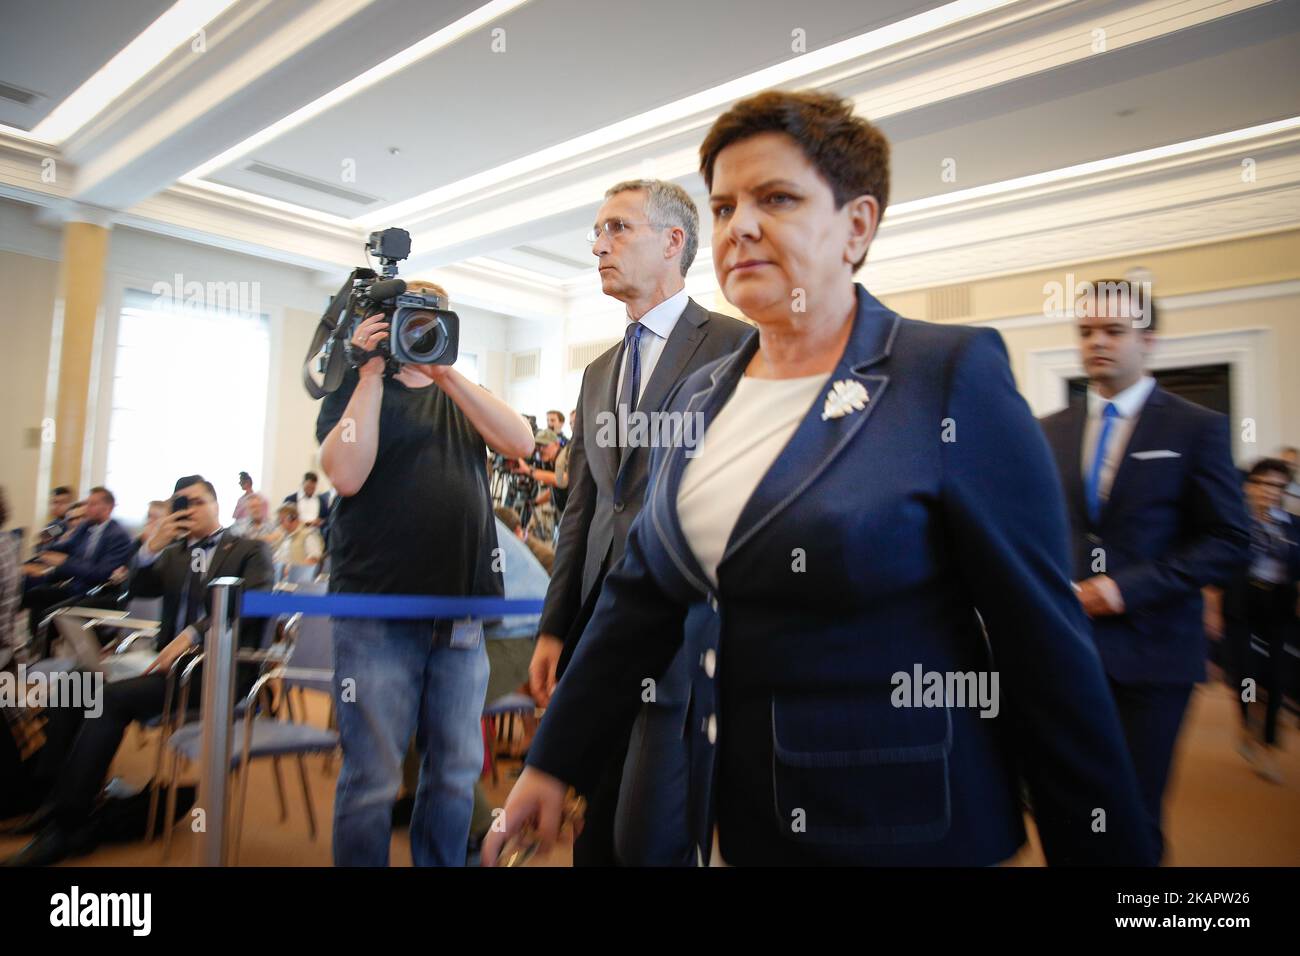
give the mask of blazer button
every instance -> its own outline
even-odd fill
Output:
[[[716,597],[713,593],[709,593],[707,601],[710,608],[716,615],[719,605]]]
[[[615,513],[621,513],[625,510],[625,506],[624,502],[620,501],[616,501],[613,505],[613,509]]]
[[[716,665],[716,653],[711,647],[705,651],[703,658],[703,668],[707,676],[711,679],[714,677]]]
[[[709,744],[715,744],[717,736],[717,724],[715,715],[710,715],[705,722],[705,731]]]

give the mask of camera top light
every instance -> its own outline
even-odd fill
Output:
[[[381,259],[397,261],[406,259],[410,255],[411,245],[411,236],[406,230],[395,227],[371,233],[368,239],[366,248],[373,255]]]

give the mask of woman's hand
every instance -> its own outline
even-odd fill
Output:
[[[527,825],[531,825],[541,853],[549,851],[557,841],[562,821],[567,785],[562,781],[533,767],[525,766],[509,795],[500,819],[505,825],[499,829],[495,820],[484,841],[481,852],[481,866],[492,866],[496,864],[502,847],[509,838],[519,833]]]

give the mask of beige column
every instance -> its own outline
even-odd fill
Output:
[[[81,487],[87,430],[97,324],[102,307],[110,229],[106,222],[73,221],[75,214],[64,223],[58,294],[55,302],[53,351],[57,356],[57,390],[53,411],[54,423],[47,487],[66,485],[73,487],[80,497],[89,489]]]

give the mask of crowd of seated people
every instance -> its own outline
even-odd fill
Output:
[[[206,551],[199,583],[220,573],[242,576],[248,589],[269,588],[295,566],[319,569],[325,554],[323,527],[328,516],[328,499],[308,483],[279,506],[277,524],[265,520],[266,501],[245,483],[242,516],[226,528],[219,522],[216,489],[198,475],[179,479],[169,499],[150,501],[145,523],[134,536],[110,517],[116,500],[106,488],[95,488],[84,502],[72,502],[67,488],[57,488],[50,498],[50,516],[35,554],[68,555],[64,560],[19,562],[20,534],[6,533],[0,541],[0,668],[16,664],[22,610],[36,623],[61,605],[85,606],[88,589],[106,583],[124,609],[131,600],[160,599],[161,611],[150,664],[143,675],[106,683],[102,713],[93,721],[77,708],[58,708],[43,717],[44,747],[24,773],[1,785],[0,808],[22,814],[4,828],[33,838],[9,863],[16,865],[43,865],[91,851],[97,843],[110,768],[129,724],[156,719],[164,707],[167,676],[178,671],[172,665],[200,645],[208,616],[194,580],[193,549]],[[501,508],[497,527],[505,557],[503,570],[509,597],[543,598],[554,553],[548,545],[523,533],[517,511]],[[517,630],[535,631],[536,615],[499,620],[487,633],[492,672],[489,699],[526,690],[532,640],[518,640]],[[54,599],[36,603],[31,571],[40,567],[63,568],[70,562],[70,573]],[[476,827],[469,852],[480,842],[491,816],[481,790],[476,797]],[[263,620],[246,619],[241,623],[240,644],[251,645],[263,639]],[[22,660],[33,663],[51,653],[47,641],[23,647]],[[237,692],[244,693],[256,673],[241,664]],[[310,523],[301,519],[299,503],[314,500],[317,506]],[[9,514],[0,490],[0,528]],[[54,589],[53,572],[41,575],[43,587]],[[531,714],[525,715],[525,738],[536,726]],[[189,719],[197,719],[198,701],[195,697]]]

